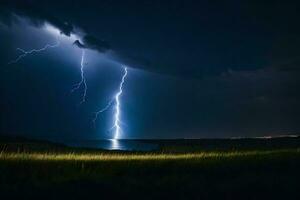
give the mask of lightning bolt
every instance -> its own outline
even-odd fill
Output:
[[[57,38],[57,42],[54,44],[47,44],[43,47],[39,49],[32,49],[27,51],[21,48],[17,48],[16,50],[21,52],[21,54],[15,59],[8,62],[9,65],[12,64],[18,63],[19,61],[29,55],[35,54],[46,50],[51,48],[55,48],[60,46],[60,42]],[[80,104],[81,104],[86,101],[87,87],[86,80],[84,74],[84,61],[85,53],[83,49],[81,59],[81,69],[80,67],[81,73],[81,81],[77,83],[71,91],[72,92],[79,89],[82,85],[84,86],[84,90]]]
[[[120,82],[119,90],[115,96],[115,101],[116,103],[114,108],[115,110],[114,120],[114,124],[113,128],[115,129],[114,138],[115,139],[119,139],[119,136],[122,130],[121,131],[120,122],[121,122],[120,117],[120,97],[122,94],[123,90],[123,85],[128,72],[127,71],[127,67],[124,67],[124,73],[122,77],[121,84]]]
[[[55,48],[59,46],[60,44],[59,40],[57,40],[57,42],[55,44],[51,45],[52,44],[47,44],[42,48],[38,49],[34,49],[27,51],[21,48],[17,48],[16,50],[21,52],[21,53],[16,59],[12,60],[9,63],[8,61],[9,66],[10,64],[14,64],[18,62],[22,59],[26,57],[28,55],[29,55],[41,52],[46,50],[50,48]]]
[[[71,91],[72,94],[75,90],[77,90],[83,86],[83,90],[82,99],[80,103],[81,104],[85,102],[86,100],[87,89],[87,85],[85,76],[84,71],[84,64],[85,52],[83,49],[82,53],[81,60],[80,66],[81,64],[80,72],[81,70],[81,80],[77,83],[76,83],[74,87]]]
[[[96,122],[98,118],[99,114],[103,113],[104,112],[110,108],[113,103],[114,103],[115,99],[111,99],[107,104],[105,107],[100,110],[95,112],[95,116],[93,120],[92,119],[94,126],[95,128],[96,126]]]
[[[121,81],[119,85],[119,89],[114,98],[110,100],[104,108],[96,112],[95,113],[95,118],[93,119],[93,123],[95,124],[97,120],[99,114],[104,112],[109,109],[113,104],[114,106],[114,124],[112,128],[109,130],[114,130],[114,135],[113,139],[115,140],[119,139],[121,132],[122,134],[122,130],[121,126],[122,122],[120,119],[121,115],[121,111],[120,106],[121,108],[120,98],[123,92],[123,85],[125,81],[125,79],[128,73],[127,68],[128,67],[123,67],[124,69],[124,73],[122,77]],[[83,87],[83,91],[82,98],[80,104],[84,103],[86,100],[87,89],[87,85],[84,70],[85,65],[84,62],[85,56],[85,52],[86,51],[82,50],[81,61],[80,63],[81,79],[79,82],[74,85],[74,87],[71,91],[71,93]],[[29,55],[35,54],[44,51],[51,48],[55,48],[60,46],[60,44],[59,40],[54,44],[47,44],[43,47],[39,49],[32,49],[27,51],[21,48],[17,48],[16,50],[21,52],[21,54],[15,59],[7,63],[10,64],[8,65],[17,63],[22,59]]]
[[[127,68],[128,67],[124,67],[124,73],[122,77],[121,81],[119,85],[119,89],[118,91],[112,100],[108,102],[106,106],[102,109],[98,111],[95,113],[95,117],[93,120],[94,126],[99,114],[107,110],[114,104],[114,124],[112,128],[109,130],[114,130],[114,136],[113,138],[114,140],[119,139],[121,132],[122,134],[122,129],[120,124],[122,123],[120,118],[121,116],[121,107],[120,98],[123,92],[123,85],[125,81],[125,79],[128,73]]]

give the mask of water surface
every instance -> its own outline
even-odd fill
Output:
[[[109,150],[116,150],[135,151],[150,151],[158,149],[158,144],[148,143],[136,140],[124,140],[108,139],[106,140],[86,140],[72,141],[68,141],[62,142],[65,144],[72,147],[92,148],[102,149]]]

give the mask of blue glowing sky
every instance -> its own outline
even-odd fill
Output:
[[[88,3],[82,13],[77,12],[81,4],[72,5],[66,12],[62,12],[67,4],[64,0],[59,7],[55,2],[49,7],[56,10],[58,19],[49,17],[53,13],[42,14],[42,5],[37,4],[38,14],[21,5],[3,6],[4,10],[14,15],[7,23],[7,18],[0,16],[0,39],[1,95],[1,133],[20,135],[39,138],[74,138],[91,139],[112,138],[113,132],[108,130],[114,125],[115,105],[99,115],[93,126],[93,120],[96,112],[104,108],[117,95],[124,72],[124,66],[128,67],[128,73],[123,85],[123,92],[120,98],[121,138],[184,138],[245,137],[269,135],[294,134],[299,132],[300,108],[299,81],[298,28],[285,29],[284,20],[293,23],[292,13],[281,20],[275,19],[269,20],[262,11],[258,12],[259,24],[252,18],[251,9],[244,13],[230,8],[235,15],[240,16],[238,20],[232,16],[218,11],[221,5],[212,8],[207,4],[214,12],[206,12],[199,15],[191,6],[183,7],[176,13],[177,4],[149,5],[158,12],[154,16],[143,3],[134,9],[129,4],[124,7],[120,4],[115,7],[119,12],[108,12],[112,5],[106,5],[108,10],[97,15],[94,3]],[[59,46],[29,55],[12,64],[7,64],[16,58],[22,53],[17,48],[25,50],[40,49],[47,44],[54,45],[59,41]],[[87,87],[85,102],[81,103],[83,92],[82,86],[73,92],[74,84],[79,83],[81,78],[81,64],[83,64]],[[74,25],[72,31],[68,34],[68,23],[59,23],[59,19],[69,21]],[[268,13],[273,14],[279,8],[275,7]],[[270,23],[277,24],[276,28],[266,25]],[[240,8],[241,2],[234,7]],[[165,13],[169,8],[171,13]]]

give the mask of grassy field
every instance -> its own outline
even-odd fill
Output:
[[[47,147],[48,151],[41,148],[24,148],[7,148],[8,144],[2,145],[2,150],[0,154],[0,191],[1,197],[12,198],[12,197],[53,199],[66,198],[81,199],[92,198],[108,198],[113,199],[118,198],[127,199],[299,199],[300,179],[300,148],[292,148],[249,150],[230,150],[226,151],[212,150],[203,151],[199,150],[186,151],[172,152],[174,145],[168,151],[144,152],[113,152],[97,150],[83,150],[57,146],[53,148]],[[169,149],[165,145],[163,149]]]

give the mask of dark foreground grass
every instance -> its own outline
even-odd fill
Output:
[[[96,151],[88,152],[77,152],[73,153],[67,152],[7,152],[3,151],[0,155],[0,172],[1,195],[2,199],[16,198],[65,199],[147,199],[299,199],[300,185],[300,149],[293,149],[214,152],[174,153],[127,153],[117,152],[113,153]]]

